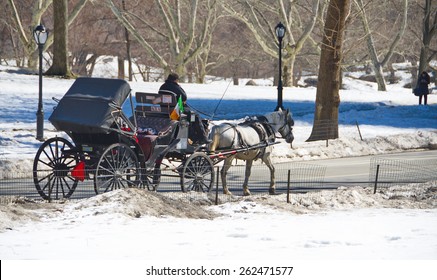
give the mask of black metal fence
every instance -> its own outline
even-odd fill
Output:
[[[368,182],[361,182],[325,181],[326,166],[314,164],[310,161],[304,162],[291,162],[275,164],[275,173],[276,193],[293,195],[299,193],[304,193],[337,188],[341,186],[354,186],[358,185],[374,187],[375,193],[378,188],[415,183],[420,183],[437,180],[437,159],[423,160],[405,160],[381,157],[373,157],[370,162]],[[24,173],[0,172],[0,203],[10,202],[19,197],[39,200],[43,199],[36,187],[37,183],[33,177],[32,172]],[[234,196],[223,195],[222,181],[220,174],[220,166],[214,167],[214,181],[209,193],[188,192],[182,193],[189,197],[204,196],[211,201],[225,202],[230,201],[243,194],[242,186],[245,178],[245,167],[243,161],[239,161],[237,165],[230,167],[227,176],[228,187]],[[40,191],[51,200],[61,199],[65,193],[71,192],[69,199],[80,199],[96,196],[94,180],[90,179],[77,182],[72,191],[74,180],[60,181],[66,179],[58,178],[60,182],[67,186],[63,191],[55,188],[56,184],[40,185]],[[270,177],[270,171],[264,164],[253,165],[249,182],[249,189],[253,195],[269,193]],[[180,175],[174,171],[162,171],[160,179],[160,183],[156,191],[168,196],[180,196],[182,192]],[[147,185],[143,184],[139,186],[146,189]],[[45,177],[39,173],[39,178]],[[94,172],[89,170],[90,174]]]
[[[78,199],[87,198],[96,195],[95,187],[95,183],[92,177],[83,181],[76,181],[71,176],[70,171],[61,172],[57,170],[60,176],[56,176],[50,171],[38,173],[38,177],[34,179],[32,172],[24,173],[13,173],[0,171],[0,202],[7,202],[16,197],[25,197],[31,199],[59,200],[66,196],[70,199]],[[313,164],[299,163],[282,163],[275,166],[275,179],[276,193],[280,194],[288,191],[295,192],[305,192],[323,188],[323,183],[325,171],[325,167]],[[270,172],[266,165],[252,165],[250,180],[248,185],[252,194],[263,194],[269,192],[270,182]],[[176,192],[182,192],[181,181],[180,176],[175,168],[170,170],[162,170],[160,178],[160,182],[156,190],[158,192],[170,196]],[[228,187],[234,196],[239,196],[243,195],[243,191],[242,187],[245,177],[245,165],[235,165],[230,168],[227,174],[227,179]],[[220,201],[226,201],[232,199],[231,196],[222,196],[223,190],[220,172],[221,167],[217,165],[214,169],[214,180],[208,196],[212,197],[219,196]],[[192,196],[201,195],[193,191],[186,192],[186,196]],[[139,188],[150,189],[146,184],[141,184]],[[94,174],[93,170],[85,171],[90,174]],[[237,163],[244,164],[243,160]]]
[[[414,183],[423,183],[437,180],[437,159],[415,160],[406,160],[379,156],[372,158],[370,165],[369,180],[370,186],[374,186],[374,192],[376,192],[378,188],[396,186],[401,186]]]

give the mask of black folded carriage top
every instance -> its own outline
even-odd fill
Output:
[[[131,91],[129,84],[125,80],[117,79],[91,78],[80,77],[76,80],[60,101],[49,118],[49,120],[57,130],[68,132],[81,133],[107,133],[114,124],[114,113],[120,112],[122,106]]]

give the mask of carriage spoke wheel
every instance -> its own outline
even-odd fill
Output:
[[[74,156],[65,154],[63,150],[68,150],[73,148],[73,146],[67,139],[56,137],[47,140],[41,145],[36,154],[33,165],[33,177],[35,186],[40,196],[46,200],[68,198],[72,195],[79,181],[71,176],[70,171],[78,164],[78,159]]]
[[[117,143],[108,147],[103,153],[99,160],[94,178],[94,186],[96,194],[129,187],[135,187],[139,185],[140,171],[138,160],[136,154],[128,145]]]
[[[185,161],[180,178],[181,178],[181,187],[183,192],[191,191],[202,192],[209,192],[211,189],[214,182],[214,175],[213,164],[210,158],[204,153],[201,152],[197,152],[193,154]]]

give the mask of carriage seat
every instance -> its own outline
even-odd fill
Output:
[[[147,116],[137,116],[138,136],[138,142],[145,156],[146,160],[149,158],[156,144],[168,145],[172,141],[174,137],[178,121],[170,120],[169,117],[155,116],[149,115]]]
[[[136,92],[135,96],[137,105],[135,109],[135,113],[137,121],[137,128],[139,145],[140,145],[147,160],[150,156],[156,144],[163,145],[168,145],[174,138],[177,128],[178,121],[171,120],[169,116],[176,104],[176,99],[175,95],[166,93],[161,94],[142,92]]]

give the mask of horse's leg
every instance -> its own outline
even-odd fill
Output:
[[[248,181],[251,174],[251,170],[253,162],[253,160],[246,160],[245,178],[243,185],[243,193],[245,196],[249,196],[251,194],[248,187]]]
[[[269,194],[274,195],[275,193],[275,168],[273,164],[269,153],[262,158],[263,161],[269,169],[270,171],[270,181]]]
[[[233,157],[229,157],[225,159],[224,162],[223,166],[221,170],[221,177],[223,189],[223,193],[225,194],[232,195],[227,186],[227,182],[226,178],[227,172],[231,166],[231,163],[233,159]]]

